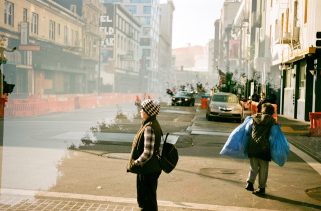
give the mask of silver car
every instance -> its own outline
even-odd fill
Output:
[[[242,121],[243,114],[243,110],[238,98],[235,94],[231,93],[220,92],[218,93],[214,93],[214,94],[210,99],[207,110],[206,115],[206,119],[210,121],[211,120],[218,118],[227,119],[231,119],[236,120],[240,122]]]

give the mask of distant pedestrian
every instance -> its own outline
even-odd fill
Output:
[[[137,109],[137,115],[139,115],[141,107],[141,100],[139,96],[137,94],[135,100],[135,105]]]
[[[269,102],[268,101],[266,98],[266,96],[264,92],[262,92],[260,98],[259,102],[257,106],[257,112],[260,113],[261,113],[262,104]]]
[[[160,108],[159,102],[152,99],[147,99],[142,102],[141,107],[140,113],[142,120],[142,124],[140,129],[135,136],[133,141],[130,159],[127,168],[127,172],[137,173],[137,181],[136,185],[137,191],[137,200],[138,204],[142,211],[158,211],[157,200],[157,191],[158,179],[161,173],[161,169],[158,158],[162,134],[162,130],[160,125],[156,117],[158,115]]]
[[[269,99],[269,102],[273,104],[276,104],[277,98],[275,93],[273,92],[275,91],[271,91]]]
[[[248,156],[250,160],[250,170],[248,175],[246,189],[249,191],[253,191],[254,194],[263,195],[265,194],[265,190],[268,177],[269,163],[271,160],[271,153],[269,139],[271,128],[276,123],[274,117],[273,119],[274,107],[269,103],[263,103],[262,106],[262,113],[257,113],[252,116],[252,130],[247,149]],[[259,177],[258,185],[259,189],[254,192],[254,185],[257,174]]]

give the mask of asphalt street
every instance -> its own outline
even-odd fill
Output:
[[[130,150],[131,137],[139,129],[140,119],[135,115],[136,109],[131,105],[125,105],[124,108],[102,108],[95,110],[82,111],[25,119],[6,119],[5,124],[5,143],[2,150],[1,187],[0,210],[59,210],[137,210],[136,201],[135,174],[127,173],[125,169]],[[248,159],[240,160],[220,156],[219,153],[229,134],[239,123],[227,121],[206,121],[204,110],[197,107],[174,107],[163,105],[158,117],[164,132],[171,132],[172,140],[178,148],[180,157],[177,168],[170,174],[162,174],[159,181],[158,196],[160,210],[321,210],[321,196],[320,192],[321,182],[320,163],[303,150],[297,145],[291,145],[291,152],[287,162],[283,168],[271,162],[266,197],[259,197],[244,189],[246,179],[249,168]],[[301,134],[291,133],[292,119],[282,125],[291,144],[293,140],[299,141],[308,138]],[[319,136],[313,139],[320,140]]]

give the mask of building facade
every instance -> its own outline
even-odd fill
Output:
[[[158,58],[159,64],[158,78],[160,90],[161,90],[165,91],[167,87],[168,89],[170,84],[174,84],[171,75],[173,68],[171,60],[172,60],[172,35],[173,17],[173,13],[175,9],[173,2],[171,0],[166,3],[160,5],[160,26],[159,49],[159,60]]]
[[[158,79],[159,73],[159,49],[160,12],[160,7],[159,0],[102,0],[103,3],[121,4],[123,6],[136,18],[140,21],[141,25],[140,45],[141,49],[141,58],[140,62],[141,66],[140,71],[141,78],[140,82],[142,91],[151,92],[159,92],[160,83]]]
[[[104,33],[104,37],[101,44],[103,57],[101,62],[102,66],[100,70],[102,81],[102,86],[106,86],[110,85],[115,92],[137,92],[141,90],[140,77],[140,66],[141,50],[139,40],[140,42],[141,25],[137,19],[124,7],[120,4],[113,4],[107,3],[105,6],[107,10],[107,16],[102,17],[101,30]]]
[[[96,22],[84,21],[83,15],[85,10],[84,5],[89,5],[101,8],[98,1],[94,2],[78,1],[82,4],[75,4],[65,5],[58,1],[52,1],[48,0],[40,1],[32,0],[28,1],[6,0],[1,0],[0,7],[4,15],[0,17],[0,23],[1,33],[8,38],[8,46],[18,47],[18,50],[11,54],[7,55],[11,57],[8,64],[4,65],[4,72],[6,79],[15,84],[14,95],[18,97],[24,97],[32,95],[83,93],[93,91],[89,85],[98,60],[98,51],[88,47],[84,52],[84,46],[92,46],[87,42],[95,42],[99,36],[98,26],[99,20],[97,15],[96,19],[91,16]],[[93,30],[87,30],[86,23],[91,23]],[[91,62],[85,61],[87,57]],[[89,37],[89,31],[93,35]]]
[[[309,112],[321,111],[321,97],[320,66],[321,62],[320,57],[320,49],[316,45],[316,33],[321,31],[321,20],[319,17],[318,12],[321,7],[321,2],[316,0],[266,0],[242,0],[231,27],[231,31],[230,38],[224,24],[226,21],[221,14],[221,19],[216,22],[215,29],[219,28],[220,34],[215,33],[215,40],[219,39],[220,43],[218,47],[219,52],[214,54],[217,60],[218,65],[223,64],[224,65],[233,63],[229,57],[222,57],[230,48],[231,41],[239,40],[239,53],[238,57],[241,71],[246,78],[246,83],[241,84],[245,89],[244,94],[246,98],[255,93],[265,92],[268,97],[273,94],[277,96],[278,112],[288,117],[308,121],[309,119]],[[231,4],[232,1],[225,0],[225,4]],[[233,69],[233,74],[237,74]]]

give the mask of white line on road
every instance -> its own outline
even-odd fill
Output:
[[[290,145],[290,150],[300,157],[302,159],[316,171],[321,175],[321,164],[310,156],[301,150],[300,150],[293,145],[292,144],[288,144]]]
[[[229,136],[230,134],[230,132],[220,132],[212,131],[196,130],[192,130],[191,135],[212,135],[225,136]]]

